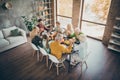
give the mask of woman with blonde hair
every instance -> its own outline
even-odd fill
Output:
[[[34,27],[32,31],[30,33],[30,39],[32,40],[35,36],[39,34],[39,28],[38,27]]]
[[[65,33],[68,37],[69,36],[74,33],[73,27],[72,24],[68,24],[67,27],[66,31],[65,29]]]

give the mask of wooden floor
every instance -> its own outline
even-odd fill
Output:
[[[33,58],[32,53],[32,49],[28,42],[27,44],[20,45],[20,46],[5,52],[1,53],[0,54],[0,80],[120,80],[120,54],[111,52],[107,50],[107,48],[99,41],[94,40],[89,38],[88,41],[88,47],[90,51],[91,49],[91,53],[87,60],[88,68],[86,69],[84,65],[83,68],[82,72],[81,74],[80,68],[80,64],[73,68],[69,74],[67,71],[68,64],[69,63],[65,62],[66,68],[66,70],[65,70],[61,68],[60,70],[60,74],[58,77],[56,74],[56,69],[54,65],[50,71],[49,71],[45,64],[45,60],[44,58],[43,62],[37,62],[36,57],[35,55]]]

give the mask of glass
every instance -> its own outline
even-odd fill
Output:
[[[82,20],[85,20],[89,22],[86,22],[82,21],[82,25],[81,30],[86,34],[89,36],[102,40],[103,36],[106,23],[109,10],[111,0],[84,0],[84,4],[83,13]],[[89,23],[92,22],[94,23]],[[104,25],[101,25],[102,24]]]
[[[87,20],[100,23],[105,24],[106,24],[106,22],[109,10],[111,0],[84,0],[84,4],[83,15],[83,19],[86,20]]]
[[[73,4],[73,0],[57,0],[57,15],[61,15],[65,16],[72,17],[72,12]]]
[[[104,30],[105,26],[91,23],[86,22],[82,22],[82,29],[81,29],[83,33],[84,33],[89,36],[102,40],[104,32]]]
[[[61,27],[64,28],[66,28],[67,24],[68,24],[72,23],[72,19],[70,18],[63,17],[59,16],[57,16],[58,21],[61,23]]]

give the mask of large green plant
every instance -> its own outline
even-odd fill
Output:
[[[35,26],[37,21],[37,17],[35,16],[33,16],[30,20],[28,17],[24,16],[21,17],[24,19],[24,22],[27,27],[29,31],[33,31],[32,30]]]

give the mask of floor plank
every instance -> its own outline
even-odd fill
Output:
[[[83,66],[83,67],[82,73],[80,69],[80,64],[73,68],[70,73],[67,72],[68,64],[69,63],[65,62],[66,70],[65,70],[61,68],[60,70],[60,74],[58,77],[56,74],[56,69],[54,65],[51,70],[48,70],[45,63],[45,57],[44,60],[42,62],[38,62],[36,58],[36,56],[32,56],[32,51],[33,51],[29,43],[26,43],[14,48],[9,50],[2,53],[0,53],[0,80],[119,80],[120,78],[120,54],[115,52],[110,51],[99,41],[92,39],[88,38],[88,48],[91,52],[87,60],[88,67],[87,70],[85,66]],[[50,66],[50,63],[49,64]]]

